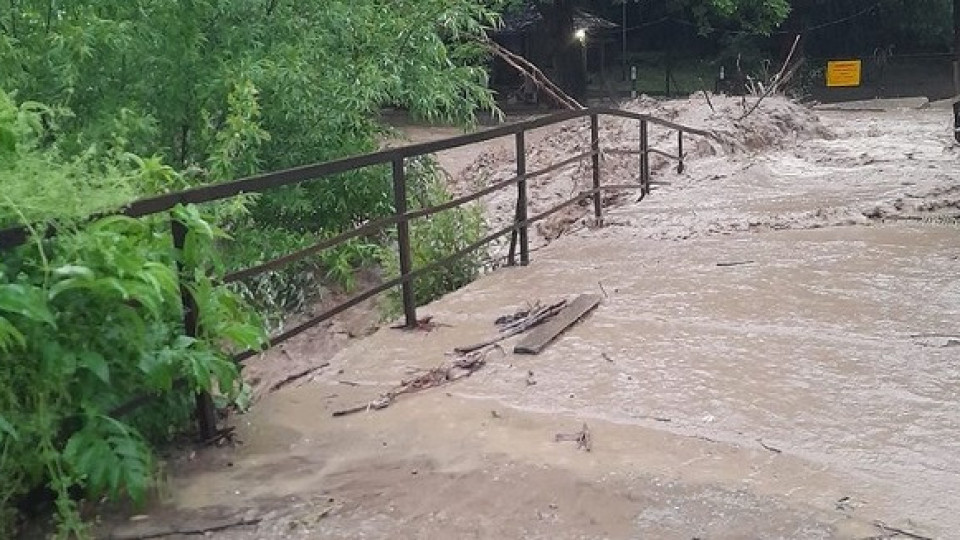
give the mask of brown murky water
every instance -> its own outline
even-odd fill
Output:
[[[953,215],[960,206],[959,151],[949,140],[945,116],[912,110],[884,115],[834,114],[824,118],[839,138],[800,141],[775,151],[695,160],[686,174],[662,173],[669,182],[641,204],[611,209],[604,229],[580,229],[534,253],[531,267],[499,270],[419,311],[446,325],[426,334],[383,330],[339,352],[311,383],[272,394],[236,422],[244,445],[173,464],[172,499],[132,526],[148,528],[208,516],[256,516],[262,522],[214,534],[221,538],[883,538],[876,521],[933,538],[952,538],[960,522],[960,227],[916,221],[877,222],[864,216],[878,209],[883,216]],[[417,369],[437,366],[454,347],[484,339],[496,331],[492,321],[526,303],[603,291],[601,306],[537,357],[494,353],[480,373],[453,385],[402,398],[387,410],[331,419],[331,411],[370,400]],[[555,433],[576,431],[586,421],[595,439],[590,454],[554,440]]]

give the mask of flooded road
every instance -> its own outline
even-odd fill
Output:
[[[547,297],[597,291],[599,280],[609,295],[597,312],[546,352],[521,364],[536,373],[537,385],[517,393],[518,372],[491,372],[457,387],[457,393],[501,399],[519,408],[646,425],[686,435],[699,436],[747,447],[764,444],[856,478],[881,482],[869,497],[872,504],[910,510],[911,517],[956,524],[954,510],[960,498],[960,350],[957,324],[960,319],[960,230],[948,227],[876,226],[777,232],[740,238],[710,239],[671,245],[646,241],[563,242],[538,257],[534,270],[493,277],[477,292],[465,291],[458,301],[483,319],[514,298]],[[573,257],[593,264],[571,266]],[[748,262],[723,268],[716,263]]]
[[[950,140],[947,117],[926,110],[884,113],[829,113],[822,120],[835,136],[794,141],[772,150],[693,158],[683,176],[663,168],[655,179],[667,182],[641,203],[608,208],[603,229],[578,227],[533,254],[530,267],[500,269],[418,311],[442,324],[430,333],[383,329],[337,353],[310,383],[271,394],[235,422],[243,445],[172,463],[171,498],[135,527],[208,516],[253,516],[257,522],[214,534],[214,538],[851,538],[895,538],[895,528],[928,538],[952,538],[960,528],[960,289],[960,152]],[[585,293],[604,295],[598,308],[538,356],[514,356],[510,340],[470,379],[396,400],[388,409],[332,419],[330,412],[369,401],[415,372],[442,364],[454,347],[481,341],[497,332],[493,320],[535,301],[547,303]],[[577,431],[586,422],[594,439],[591,453],[554,439],[556,434]]]

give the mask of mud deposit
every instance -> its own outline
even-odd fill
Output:
[[[108,520],[102,533],[122,537],[224,526],[208,538],[654,538],[658,539],[825,538],[897,538],[896,528],[924,538],[955,538],[960,527],[960,251],[960,149],[950,141],[949,115],[934,111],[814,114],[776,101],[747,125],[728,126],[722,110],[737,103],[680,103],[646,105],[677,121],[717,131],[720,140],[693,146],[683,175],[665,163],[655,168],[654,179],[665,183],[638,205],[628,196],[609,201],[604,228],[579,227],[577,215],[538,236],[530,267],[499,270],[419,311],[444,324],[429,333],[383,329],[313,363],[330,362],[311,381],[267,395],[247,415],[233,418],[243,445],[212,449],[172,461],[169,495],[135,520]],[[398,400],[386,409],[332,419],[332,411],[371,400],[415,371],[438,366],[452,349],[494,334],[493,320],[528,303],[599,292],[606,295],[598,309],[538,356],[513,356],[511,340],[474,377]],[[508,169],[509,141],[471,165],[460,166],[460,182],[482,169],[490,179]],[[635,182],[635,162],[605,160],[604,182]],[[541,155],[580,136],[577,128],[543,134],[535,142]],[[540,187],[564,194],[585,176],[574,167]],[[591,453],[554,436],[578,430],[585,422],[593,433]],[[628,147],[631,128],[609,123],[605,136]],[[487,205],[492,221],[500,216],[496,199]],[[310,357],[310,342],[297,343],[298,354]],[[674,138],[653,132],[666,151]]]

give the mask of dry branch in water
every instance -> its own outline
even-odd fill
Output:
[[[204,525],[198,525],[187,527],[181,527],[174,525],[165,525],[159,526],[156,530],[146,532],[138,531],[131,534],[119,533],[115,532],[109,537],[118,540],[138,540],[163,538],[173,536],[204,536],[210,533],[225,531],[232,528],[252,526],[260,524],[263,518],[242,518],[225,521],[217,521]]]
[[[890,526],[880,521],[875,521],[874,525],[881,530],[885,538],[890,538],[894,537],[890,533],[894,535],[908,537],[917,540],[933,540],[933,538],[895,527]]]
[[[318,366],[311,367],[289,375],[283,379],[275,383],[269,388],[269,392],[274,392],[319,370],[330,365],[328,361]]]
[[[555,304],[544,307],[540,307],[539,303],[524,316],[508,322],[501,327],[499,335],[479,343],[467,346],[458,347],[454,350],[458,353],[467,353],[490,346],[504,340],[521,333],[548,320],[558,314],[567,304],[567,300],[563,300]],[[506,318],[501,318],[497,320],[503,320]]]
[[[495,42],[488,40],[485,44],[490,51],[501,58],[506,63],[518,71],[524,76],[529,78],[533,83],[559,104],[570,110],[583,110],[585,107],[567,94],[549,79],[540,69],[523,57],[512,52]]]
[[[560,433],[555,435],[555,442],[563,442],[567,441],[572,442],[577,442],[578,448],[589,452],[592,450],[592,436],[587,424],[584,423],[581,430],[577,433],[567,434]]]
[[[713,105],[709,94],[706,90],[702,90],[702,93],[705,98],[708,105],[711,111],[711,112],[716,113],[716,110]]]
[[[795,39],[787,57],[778,73],[770,80],[765,92],[757,100],[750,109],[746,111],[738,120],[742,120],[746,118],[756,110],[764,99],[774,92],[780,87],[788,82],[796,72],[800,64],[799,62],[788,70],[787,69],[795,52],[801,36],[798,34]]]
[[[398,396],[409,393],[413,393],[447,384],[472,375],[486,364],[486,357],[492,349],[501,349],[498,345],[482,350],[477,350],[466,354],[462,354],[449,364],[436,367],[409,381],[401,381],[400,384],[371,402],[351,408],[333,412],[334,417],[343,416],[364,411],[383,409],[391,405]]]
[[[435,322],[433,316],[428,315],[417,319],[415,327],[411,329],[407,327],[405,323],[402,323],[390,326],[391,329],[402,330],[415,330],[429,332],[439,327],[450,327],[451,325],[443,323]]]

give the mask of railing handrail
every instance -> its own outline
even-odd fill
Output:
[[[612,108],[592,108],[580,110],[560,112],[534,119],[513,123],[477,132],[439,140],[386,149],[370,153],[256,175],[222,183],[196,187],[180,191],[139,199],[128,204],[116,214],[132,217],[142,217],[167,211],[181,204],[197,204],[214,201],[249,193],[258,193],[277,188],[321,179],[330,176],[371,166],[387,164],[397,159],[406,159],[470,145],[535,129],[594,115],[614,116],[646,121],[676,130],[711,138],[716,138],[713,133],[664,120],[651,115]],[[30,233],[23,225],[0,229],[0,251],[23,244]]]

